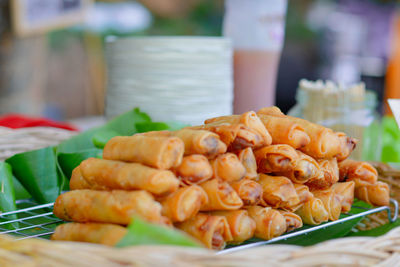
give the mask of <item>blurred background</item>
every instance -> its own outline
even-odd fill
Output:
[[[104,114],[106,75],[104,49],[107,36],[178,35],[221,36],[224,11],[224,0],[150,0],[126,1],[89,1],[65,0],[61,1],[65,11],[78,10],[76,20],[70,17],[64,21],[51,22],[36,29],[23,28],[27,21],[33,24],[42,18],[55,16],[47,1],[39,0],[22,1],[0,0],[0,113],[20,113],[41,116],[59,120],[63,120]],[[284,48],[281,55],[276,88],[276,103],[285,113],[296,103],[295,94],[300,79],[329,79],[335,81],[349,83],[364,81],[367,88],[376,92],[379,100],[377,111],[384,112],[383,99],[388,96],[400,97],[400,77],[395,74],[400,72],[400,20],[397,1],[381,0],[297,0],[288,2],[286,19]],[[29,8],[26,14],[22,7]]]

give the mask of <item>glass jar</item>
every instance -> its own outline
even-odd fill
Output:
[[[380,115],[376,112],[377,102],[377,97],[375,93],[367,90],[361,94],[349,95],[346,90],[330,92],[322,94],[319,90],[298,90],[296,96],[297,103],[288,113],[288,115],[303,118],[312,122],[319,124],[337,131],[343,132],[350,136],[358,139],[358,143],[356,148],[351,155],[351,158],[357,160],[365,160],[378,161],[381,157],[381,138]]]

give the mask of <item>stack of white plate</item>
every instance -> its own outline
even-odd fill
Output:
[[[233,97],[232,66],[232,50],[230,40],[220,37],[138,37],[108,40],[106,52],[108,73],[108,83],[106,103],[106,117],[110,118],[133,108],[137,107],[146,112],[156,121],[180,121],[194,125],[203,123],[206,118],[231,114]]]

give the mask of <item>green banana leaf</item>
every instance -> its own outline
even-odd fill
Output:
[[[17,200],[20,199],[26,199],[31,198],[31,196],[16,178],[13,175],[13,185],[15,193],[15,197]],[[12,173],[12,170],[11,171]]]
[[[349,233],[348,236],[370,236],[375,237],[380,236],[385,234],[391,230],[395,228],[400,226],[400,219],[399,219],[392,223],[388,223],[378,227],[370,230],[353,232]]]
[[[203,247],[197,241],[180,230],[168,228],[154,224],[148,223],[136,217],[128,227],[128,232],[116,246],[117,247],[125,247],[137,245],[174,245],[178,246],[199,247]]]
[[[68,179],[71,177],[73,169],[76,167],[84,160],[91,157],[101,158],[102,153],[102,149],[92,148],[94,149],[90,149],[74,153],[60,153],[57,155],[57,159],[59,164],[62,171]]]
[[[53,146],[41,149],[18,154],[17,154],[6,160],[7,163],[11,165],[13,174],[24,187],[37,202],[42,204],[52,202],[54,202],[57,197],[61,192],[61,189],[64,187],[65,181],[62,175],[58,172],[56,156]]]
[[[0,162],[0,212],[6,212],[13,211],[17,209],[15,202],[15,195],[13,183],[13,177],[10,165],[4,162]],[[0,226],[0,228],[12,229],[18,227],[18,223],[14,223],[12,224],[5,224]],[[15,214],[7,217],[7,220],[17,219],[17,216]],[[0,220],[1,222],[5,220]]]
[[[136,127],[138,132],[140,133],[152,131],[158,131],[167,130],[174,131],[190,125],[178,122],[145,122],[143,123],[136,123]]]

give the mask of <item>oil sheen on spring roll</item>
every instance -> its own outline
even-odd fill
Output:
[[[268,240],[281,235],[286,232],[287,229],[285,217],[277,210],[270,208],[272,207],[249,206],[247,209],[249,216],[255,221],[256,225],[255,236],[264,240]]]
[[[80,166],[77,166],[72,172],[71,178],[69,184],[70,190],[86,189],[101,190],[109,190],[109,188],[103,185],[95,184],[89,184],[88,182],[83,176],[81,172]]]
[[[212,215],[222,216],[225,217],[229,225],[231,234],[232,234],[232,240],[228,243],[241,243],[253,237],[255,231],[256,225],[255,221],[249,216],[247,210],[236,210],[232,211],[218,211],[212,212]]]
[[[286,177],[282,176],[272,176],[264,174],[260,174],[259,181],[258,181],[261,186],[263,190],[263,199],[267,205],[276,208],[281,208],[287,210],[293,210],[298,205],[300,201],[294,186],[290,179]]]
[[[206,193],[208,197],[208,203],[207,203],[201,207],[202,212],[203,211],[228,210],[235,210],[240,208],[243,206],[243,202],[239,196],[233,188],[226,182],[222,180],[214,178],[205,182],[200,185]]]
[[[286,144],[291,146],[296,149],[302,148],[310,143],[310,138],[301,126],[295,122],[294,122],[287,118],[278,117],[269,115],[261,114],[257,114],[270,134],[272,138],[272,144]]]
[[[339,181],[339,170],[336,158],[331,158],[333,159],[324,159],[318,160],[318,163],[320,167],[321,171],[321,175],[317,177],[311,179],[305,184],[308,186],[312,189],[318,190],[321,189],[327,189],[331,187],[331,186]]]
[[[75,190],[67,192],[59,196],[56,200],[53,211],[54,215],[61,219],[68,221],[83,222],[88,222],[111,223],[125,225],[129,224],[135,215],[149,222],[161,223],[161,205],[155,201],[152,195],[145,191],[125,191],[119,190],[105,191],[84,190]]]
[[[340,195],[342,198],[341,207],[342,205],[342,212],[349,212],[353,203],[354,199],[355,183],[354,181],[348,181],[350,182],[345,182],[337,183],[332,186],[332,188],[336,194]]]
[[[270,145],[272,146],[267,146],[260,149],[255,150],[254,153],[256,160],[258,168],[258,173],[269,173],[290,171],[292,168],[292,162],[299,157],[297,151],[289,145]]]
[[[356,185],[355,190],[355,197],[368,203],[375,206],[385,206],[389,205],[390,199],[390,193],[388,184],[383,182],[378,181],[374,184],[368,184],[357,187]]]
[[[78,166],[84,179],[86,180],[88,185],[87,189],[99,189],[99,186],[103,186],[104,188],[109,190],[113,189],[130,190],[145,190],[157,195],[164,195],[174,192],[179,187],[179,180],[171,171],[152,168],[138,163],[129,163],[117,161],[94,158],[90,158],[85,160]],[[70,184],[70,189],[81,189],[75,187],[75,183]]]
[[[124,237],[127,232],[126,228],[119,225],[112,224],[92,223],[66,223],[57,226],[54,233],[51,237],[52,240],[67,241],[84,242],[93,243],[111,246],[115,245]]]
[[[244,205],[256,205],[260,203],[262,199],[263,194],[263,190],[260,184],[253,180],[247,179],[241,179],[243,180],[232,182],[230,184],[231,186],[237,193],[242,200]]]
[[[352,151],[355,149],[358,142],[358,140],[354,138],[348,137],[345,133],[341,132],[336,132],[336,133],[340,140],[340,148],[341,146],[340,152],[336,157],[339,162],[344,160],[348,158]]]
[[[333,221],[338,220],[342,209],[341,203],[343,199],[344,198],[340,195],[336,194],[336,193],[331,187],[330,189],[322,190],[318,190],[312,191],[314,197],[320,199],[323,203],[325,208],[328,213],[329,220]]]
[[[259,133],[263,140],[263,144],[259,144],[262,145],[268,145],[272,143],[272,139],[269,133],[260,119],[254,111],[250,111],[239,115],[237,115],[223,116],[209,119],[205,121],[205,124],[215,123],[226,123],[234,125],[235,124],[243,124],[251,129],[255,130],[258,134]]]
[[[227,242],[232,241],[232,237],[228,223],[225,217],[221,216],[216,216],[207,214],[199,213],[194,217],[188,220],[181,223],[176,224],[176,227],[182,230],[195,238],[205,245],[206,247],[211,249],[220,250],[224,248]]]
[[[312,179],[318,178],[323,174],[320,167],[316,160],[309,156],[297,150],[298,157],[292,161],[290,170],[281,172],[277,172],[276,174],[288,177],[290,179],[295,183],[302,184],[307,182]]]
[[[286,223],[286,232],[289,232],[302,227],[304,225],[300,216],[292,212],[285,211],[281,210],[278,211],[285,217]]]
[[[213,170],[207,158],[203,155],[191,155],[183,157],[182,162],[175,170],[176,173],[182,182],[188,185],[201,183],[209,179],[213,176]]]
[[[378,176],[377,170],[370,164],[366,162],[348,159],[343,161],[339,162],[339,173],[340,181],[360,180],[369,184],[373,184],[377,182]]]
[[[244,178],[251,179],[256,179],[258,175],[257,172],[257,164],[252,148],[249,147],[244,149],[237,152],[237,155],[240,161],[245,168],[246,172]]]
[[[245,168],[236,155],[232,153],[226,153],[218,156],[215,159],[211,161],[211,165],[213,169],[214,174],[214,178],[219,178],[226,181],[231,182],[236,181],[241,179],[245,176],[246,172]]]
[[[295,211],[296,214],[300,216],[304,224],[314,225],[318,225],[329,220],[329,215],[323,204],[322,200],[315,197],[312,197],[310,200],[303,204],[300,208]]]
[[[204,190],[200,187],[196,185],[181,188],[166,197],[165,199],[161,200],[162,208],[162,214],[168,218],[173,222],[181,222],[190,218],[194,216],[199,212],[200,208],[208,202],[208,197]]]
[[[180,165],[184,152],[184,143],[179,137],[148,136],[141,134],[136,134],[132,136],[117,136],[108,141],[103,151],[103,158],[106,159],[140,163],[159,169],[169,169],[172,167],[176,167]]]

